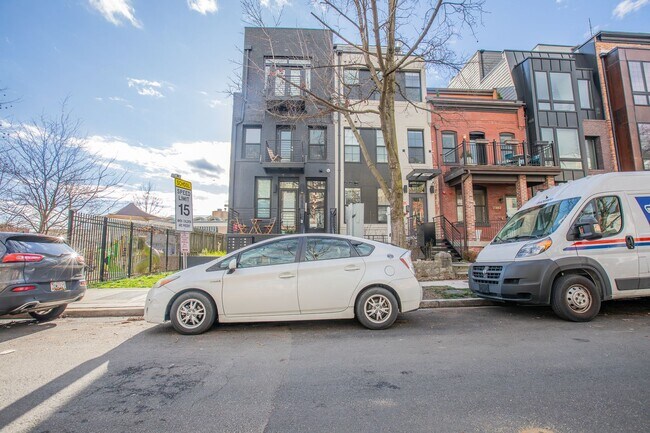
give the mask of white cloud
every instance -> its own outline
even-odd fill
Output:
[[[216,13],[218,10],[217,0],[187,0],[188,7],[193,10],[203,15],[210,13]]]
[[[650,0],[623,0],[617,4],[612,13],[616,18],[621,19],[627,15],[638,10],[649,3]]]
[[[212,210],[223,206],[227,201],[227,194],[229,181],[230,143],[214,141],[176,142],[162,148],[147,147],[140,144],[131,144],[121,137],[101,136],[89,136],[85,144],[88,150],[107,160],[114,159],[117,166],[127,171],[130,177],[129,184],[123,187],[132,191],[122,196],[127,200],[131,197],[133,189],[132,185],[140,183],[144,179],[150,179],[162,191],[168,191],[163,197],[166,207],[173,211],[173,195],[171,191],[171,173],[179,173],[183,178],[193,182],[195,214],[207,214]],[[163,188],[166,184],[170,188]]]
[[[138,29],[142,27],[141,23],[135,16],[135,10],[131,4],[131,0],[89,0],[89,4],[103,15],[106,20],[113,24],[118,26],[123,24],[125,20]]]
[[[280,8],[284,6],[291,5],[289,0],[260,0],[261,7],[262,6],[268,8]]]
[[[226,106],[227,104],[223,101],[217,98],[213,99],[208,101],[208,106],[209,104],[210,108],[214,108],[222,106]]]
[[[164,97],[164,94],[162,92],[163,88],[163,84],[158,81],[151,81],[144,79],[139,79],[131,78],[127,77],[128,88],[135,88],[138,94],[145,96],[150,96],[158,98]],[[171,90],[173,90],[173,87],[169,86],[165,86]]]

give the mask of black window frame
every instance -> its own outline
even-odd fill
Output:
[[[408,160],[410,164],[426,164],[425,149],[425,135],[423,129],[407,129],[407,138],[408,156]],[[422,139],[421,146],[411,146],[410,133],[419,133]],[[416,160],[417,155],[415,155],[415,151],[421,151],[421,161]]]
[[[388,208],[390,208],[390,202],[384,194],[384,199],[387,204],[380,204],[379,195],[384,193],[381,187],[377,187],[377,224],[387,224],[390,217],[388,212]],[[384,211],[381,214],[385,215],[386,219],[382,221],[380,218],[380,209]]]
[[[313,125],[308,127],[308,160],[327,160],[327,127],[325,126]],[[323,142],[315,144],[312,143],[312,131],[322,131]],[[311,150],[314,148],[321,148],[321,157],[315,157]]]
[[[630,89],[632,90],[633,104],[636,106],[650,106],[650,62],[642,61],[638,61],[628,60],[628,72],[630,80]],[[644,90],[634,90],[633,85],[633,79],[631,63],[636,63],[640,65],[640,78],[642,83],[644,87]],[[636,97],[643,97],[645,102],[646,103],[637,103]]]
[[[641,154],[641,159],[645,170],[650,170],[650,122],[637,122],[637,130],[639,138],[639,143]],[[647,151],[644,151],[643,145],[644,147],[643,139],[645,136],[647,139]],[[647,135],[642,134],[642,127],[647,127]],[[646,158],[644,154],[648,156]]]
[[[587,170],[600,170],[603,168],[602,161],[602,156],[600,153],[600,136],[585,136],[585,146],[587,161]]]
[[[357,139],[353,132],[352,128],[344,128],[344,163],[361,163],[361,153],[360,144]],[[358,154],[358,160],[348,160],[348,155],[347,148],[357,148]],[[348,144],[347,139],[346,141],[347,136],[346,131],[350,131],[351,136],[355,140],[356,144]]]
[[[474,185],[473,188],[474,205],[475,223],[476,226],[489,226],[489,214],[488,195],[487,188],[482,186]],[[485,202],[481,205],[477,205],[476,200],[477,192],[482,193]],[[483,219],[479,219],[479,214],[482,214]]]
[[[573,83],[573,75],[571,72],[561,71],[546,71],[534,70],[533,74],[535,82],[535,97],[537,101],[537,107],[538,111],[549,111],[572,112],[576,112],[578,101],[575,100],[575,89]],[[553,89],[553,82],[551,74],[560,75],[568,75],[571,88],[571,99],[562,99],[556,98]],[[544,95],[539,95],[540,85],[540,78],[543,73],[544,77],[545,93],[546,91],[548,97],[539,97]],[[572,105],[573,109],[568,109],[562,106],[565,105]]]
[[[591,79],[578,79],[577,81],[578,89],[578,93],[580,108],[586,110],[594,110],[594,105],[591,88]],[[587,94],[584,95],[581,87],[581,83],[584,83],[586,85],[586,89]],[[587,101],[590,106],[583,106],[583,96],[586,96]]]
[[[272,211],[273,181],[272,177],[260,176],[255,178],[254,185],[254,210],[255,218],[266,219],[271,218]],[[263,181],[269,181],[269,197],[259,197],[259,181]],[[260,207],[259,206],[259,200],[268,200],[268,215],[263,215],[259,214]]]
[[[242,148],[242,158],[248,160],[259,160],[261,155],[262,133],[262,125],[246,125],[243,127]],[[259,142],[248,142],[248,130],[259,130]],[[248,148],[253,146],[257,146],[257,156],[251,157],[248,156]]]

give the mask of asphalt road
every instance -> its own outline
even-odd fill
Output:
[[[376,332],[365,330],[352,321],[339,321],[219,326],[201,336],[183,337],[168,327],[118,319],[63,319],[47,324],[0,321],[0,425],[6,431],[65,432],[345,432],[642,432],[650,426],[650,301],[607,305],[606,312],[587,324],[568,323],[555,318],[549,309],[504,307],[423,310],[401,316],[393,329]]]

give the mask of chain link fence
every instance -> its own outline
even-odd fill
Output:
[[[69,243],[79,254],[83,255],[88,268],[86,277],[88,281],[106,281],[168,271],[177,271],[181,268],[180,251],[180,233],[174,229],[164,225],[148,224],[144,222],[132,222],[99,216],[83,214],[71,211],[69,215],[67,237]],[[214,251],[224,250],[224,234],[196,230],[190,233],[190,255],[199,255],[203,250]]]

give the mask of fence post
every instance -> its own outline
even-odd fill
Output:
[[[107,234],[107,228],[108,218],[104,216],[103,220],[102,231],[101,247],[100,252],[101,259],[100,264],[100,281],[104,281],[105,263],[106,254]]]
[[[165,271],[168,271],[168,266],[169,246],[169,229],[166,229],[166,233],[165,252]]]
[[[150,238],[150,245],[149,264],[149,274],[153,273],[152,272],[153,256],[153,239],[154,227],[152,226],[149,228],[151,229]]]
[[[72,245],[73,227],[74,213],[76,212],[72,209],[69,209],[68,216],[67,234],[67,238],[68,244]]]
[[[132,273],[132,258],[133,240],[133,236],[134,226],[133,222],[130,223],[129,242],[128,259],[127,270],[127,274],[129,278],[131,277]]]

